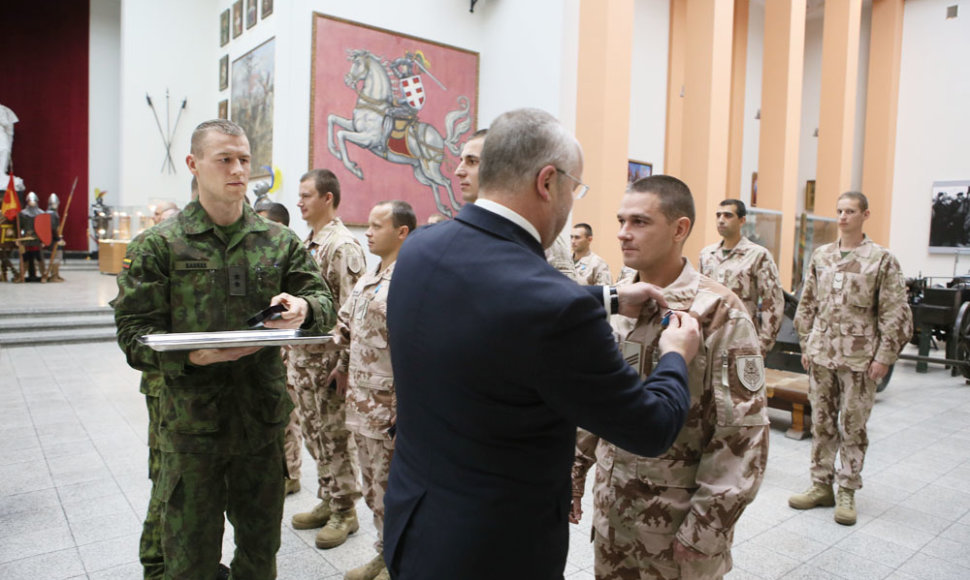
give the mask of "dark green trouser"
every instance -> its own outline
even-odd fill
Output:
[[[251,455],[219,455],[160,452],[161,464],[152,499],[159,507],[161,529],[160,533],[164,556],[164,578],[210,580],[216,576],[221,556],[224,512],[233,526],[236,550],[230,567],[233,580],[266,580],[276,578],[276,554],[279,548],[284,495],[285,464],[283,450],[283,433],[280,429],[278,440]]]
[[[139,557],[143,567],[145,580],[159,580],[164,578],[164,561],[161,543],[161,521],[160,506],[157,500],[155,491],[160,465],[160,455],[155,438],[155,429],[157,428],[158,402],[157,396],[146,395],[146,401],[148,412],[149,477],[152,482],[152,493],[144,523],[139,548]]]

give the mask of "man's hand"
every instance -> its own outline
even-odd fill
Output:
[[[578,524],[581,519],[583,512],[581,506],[582,497],[573,497],[572,500],[571,509],[569,515],[569,522],[573,524]]]
[[[874,360],[869,365],[867,373],[869,378],[877,383],[883,379],[888,374],[889,366]]]
[[[802,354],[801,357],[801,363],[803,367],[806,371],[810,371],[810,360],[807,354]]]
[[[661,354],[676,352],[682,355],[686,363],[690,363],[697,353],[700,341],[699,325],[696,319],[686,312],[672,311],[668,326],[661,334],[659,344]]]
[[[677,562],[686,562],[703,559],[707,557],[704,553],[700,552],[689,546],[683,544],[675,537],[673,544],[674,560]]]
[[[327,381],[327,386],[336,381],[336,392],[342,399],[346,396],[348,385],[348,374],[339,370],[335,367],[329,375]]]
[[[216,363],[234,361],[259,351],[262,347],[254,346],[256,347],[239,347],[220,349],[202,349],[190,351],[188,357],[190,363],[195,366],[205,366]]]
[[[299,329],[304,322],[309,311],[309,304],[302,298],[296,297],[285,293],[281,293],[271,299],[270,306],[274,306],[281,303],[285,305],[287,309],[281,315],[279,319],[273,320],[267,320],[263,323],[265,327],[277,329]]]
[[[661,289],[655,285],[643,282],[639,282],[632,284],[622,285],[617,287],[617,295],[619,304],[618,313],[625,316],[633,318],[639,317],[640,312],[643,306],[650,300],[655,300],[660,308],[665,308],[667,305],[664,299]]]

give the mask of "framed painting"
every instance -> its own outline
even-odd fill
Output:
[[[232,5],[232,38],[236,38],[242,34],[243,30],[243,0],[236,0]]]
[[[807,212],[814,212],[815,200],[815,192],[816,180],[807,180],[805,188],[804,209]]]
[[[346,223],[365,225],[372,206],[383,199],[399,199],[410,202],[421,222],[436,212],[453,217],[461,206],[460,189],[454,175],[463,142],[474,132],[477,120],[479,56],[476,52],[317,13],[313,17],[311,80],[311,117],[309,141],[309,168],[330,168],[353,196],[345,196],[341,204],[341,214]]]
[[[225,9],[220,16],[220,47],[225,46],[230,41],[230,9]]]
[[[247,29],[251,28],[256,25],[257,21],[257,0],[246,0],[246,27]]]
[[[652,163],[649,163],[632,160],[628,160],[628,183],[632,183],[637,180],[642,178],[652,176]]]
[[[264,19],[271,15],[273,12],[273,0],[262,0],[261,18]]]
[[[218,118],[223,119],[228,119],[228,101],[229,100],[225,99],[218,102]]]
[[[937,181],[932,184],[931,197],[929,253],[959,253],[970,252],[970,192],[970,180],[961,180],[957,181]]]
[[[228,88],[229,76],[229,64],[228,55],[225,55],[219,59],[219,90],[221,91]]]
[[[269,175],[272,171],[273,124],[275,84],[275,38],[271,38],[233,62],[232,66],[231,119],[245,129],[251,147],[251,177],[259,177]]]

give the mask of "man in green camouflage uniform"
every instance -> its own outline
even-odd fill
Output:
[[[318,548],[329,549],[344,543],[349,535],[359,529],[355,506],[361,495],[350,434],[345,423],[345,401],[336,391],[328,377],[336,365],[337,353],[330,345],[310,345],[290,348],[287,357],[287,379],[296,391],[303,417],[303,432],[308,450],[317,463],[318,493],[321,502],[309,512],[294,514],[292,524],[295,529],[319,529],[315,541]],[[341,198],[339,180],[328,169],[314,169],[301,177],[298,208],[312,230],[304,242],[333,294],[335,307],[339,309],[347,300],[355,284],[366,268],[366,260],[362,247],[336,214]]]
[[[699,263],[700,273],[713,279],[728,288],[740,297],[758,332],[762,354],[767,355],[774,343],[784,316],[784,297],[778,270],[769,251],[740,234],[746,219],[746,207],[741,200],[727,199],[720,202],[716,216],[718,233],[724,238],[721,242],[706,247],[701,251]]]
[[[809,399],[812,409],[811,489],[790,498],[789,505],[797,510],[836,505],[834,517],[839,524],[854,525],[857,517],[853,493],[862,487],[861,473],[868,444],[866,424],[874,403],[877,385],[886,375],[912,334],[912,316],[908,305],[906,288],[898,261],[889,251],[873,243],[863,232],[863,224],[870,214],[866,197],[858,192],[846,192],[839,197],[837,210],[840,239],[817,249],[813,254],[794,322],[801,344],[803,365],[810,375]],[[841,467],[837,473],[835,469],[836,452],[840,456]],[[833,481],[840,487],[836,498],[832,488]]]
[[[574,225],[570,236],[574,266],[580,285],[595,285],[608,286],[612,284],[612,279],[609,266],[603,258],[591,251],[590,246],[593,238],[591,225],[584,223]]]
[[[165,380],[159,391],[156,438],[161,456],[152,500],[159,502],[165,579],[214,578],[219,571],[225,514],[234,525],[236,548],[230,572],[237,580],[275,578],[282,514],[284,474],[282,435],[292,405],[284,387],[284,369],[278,348],[248,347],[157,352],[137,341],[141,335],[245,329],[247,318],[269,305],[282,303],[287,309],[279,320],[266,322],[271,328],[302,328],[321,333],[332,326],[335,317],[329,293],[308,254],[291,231],[259,218],[244,202],[250,169],[250,147],[242,128],[227,120],[203,122],[194,132],[187,164],[200,183],[200,199],[189,204],[180,215],[144,232],[131,242],[118,283],[115,313],[119,342],[132,368],[160,373]]]
[[[690,191],[683,182],[663,175],[644,178],[631,185],[618,212],[624,263],[639,271],[633,281],[646,281],[661,286],[668,306],[700,321],[702,340],[698,354],[687,367],[691,404],[687,421],[671,448],[658,458],[639,457],[585,432],[577,442],[577,456],[573,471],[573,520],[578,522],[587,469],[595,462],[593,534],[595,554],[595,573],[597,580],[634,579],[720,578],[732,568],[731,549],[735,524],[758,490],[766,467],[769,435],[763,363],[757,333],[740,299],[727,288],[698,273],[682,255],[683,244],[691,229],[695,211]],[[646,378],[657,361],[664,312],[651,301],[636,319],[613,315],[612,323],[624,357]]]
[[[408,234],[416,228],[416,218],[412,207],[404,201],[391,201],[377,204],[370,213],[367,233],[369,250],[382,259],[376,269],[362,276],[338,314],[337,338],[344,349],[334,373],[339,392],[347,394],[347,427],[353,434],[357,449],[365,500],[373,515],[378,537],[375,547],[377,554],[370,562],[347,573],[344,580],[389,580],[383,557],[384,496],[388,483],[389,471],[394,448],[393,428],[396,422],[396,402],[387,327],[387,298],[398,253]]]

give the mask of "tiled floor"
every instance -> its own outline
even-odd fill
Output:
[[[138,394],[138,373],[130,369],[115,344],[99,344],[0,349],[0,580],[132,579],[141,578],[137,557],[138,536],[150,489],[146,474],[146,415],[143,398]],[[849,528],[834,523],[831,508],[800,512],[787,508],[787,496],[806,487],[810,441],[792,441],[783,436],[788,421],[784,413],[772,411],[772,442],[767,475],[759,495],[738,523],[734,552],[735,568],[728,578],[845,579],[970,579],[970,392],[970,388],[939,366],[931,366],[929,374],[916,374],[913,363],[899,363],[889,388],[878,397],[870,424],[871,445],[864,474],[866,487],[858,493],[859,524]],[[313,547],[314,531],[294,531],[288,524],[290,515],[314,506],[314,476],[306,453],[302,492],[286,500],[282,547],[278,557],[280,578],[288,580],[342,578],[343,572],[370,559],[375,532],[365,505],[360,504],[361,530],[343,546],[324,552]],[[5,309],[21,304],[52,305],[58,301],[77,306],[103,304],[113,296],[114,279],[91,272],[70,272],[69,283],[54,285],[0,285]],[[589,538],[590,493],[586,496],[585,519],[572,532],[566,575],[570,580],[592,579],[593,556]],[[225,562],[232,558],[231,530],[224,544]]]

